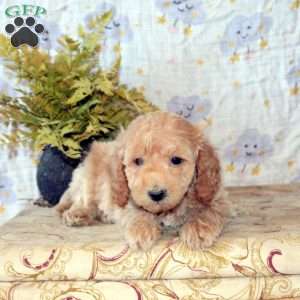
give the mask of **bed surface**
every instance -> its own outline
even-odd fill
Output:
[[[29,207],[18,216],[0,228],[0,300],[2,290],[7,291],[18,282],[24,291],[35,289],[42,293],[46,293],[50,283],[57,282],[57,293],[64,291],[76,282],[79,290],[91,289],[106,294],[105,282],[112,282],[126,293],[133,290],[144,296],[157,285],[157,297],[168,292],[191,295],[202,288],[203,292],[224,296],[227,293],[230,299],[249,299],[242,293],[270,293],[264,299],[280,299],[277,297],[300,295],[300,185],[295,185],[283,186],[256,187],[246,188],[229,188],[229,196],[233,204],[237,209],[237,215],[229,221],[222,236],[212,248],[203,251],[193,252],[184,247],[177,237],[165,235],[161,241],[150,251],[146,253],[131,251],[123,240],[120,228],[115,225],[98,225],[80,228],[69,228],[61,224],[53,209],[34,207]],[[240,298],[231,298],[240,293]]]

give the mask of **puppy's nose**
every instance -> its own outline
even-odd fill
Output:
[[[148,192],[148,194],[151,199],[152,200],[156,202],[158,202],[162,200],[166,197],[167,193],[167,191],[163,189],[159,190],[152,190]]]

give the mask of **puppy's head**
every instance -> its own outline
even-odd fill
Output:
[[[169,113],[156,112],[147,115],[139,117],[131,123],[121,139],[120,160],[118,177],[123,183],[123,188],[125,180],[128,188],[128,192],[117,193],[115,202],[121,206],[127,205],[129,190],[131,198],[135,205],[142,208],[151,213],[156,213],[166,212],[177,207],[181,202],[188,191],[193,192],[192,195],[205,204],[212,200],[213,196],[217,191],[220,179],[219,174],[219,162],[212,148],[204,139],[199,129],[182,118]]]

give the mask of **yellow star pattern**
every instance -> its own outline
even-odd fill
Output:
[[[268,110],[270,107],[270,100],[266,99],[264,101],[264,105]]]
[[[5,208],[1,203],[0,205],[0,215],[4,213],[5,212]]]
[[[262,39],[260,43],[260,48],[263,49],[268,47],[268,42],[266,40]]]
[[[255,166],[251,171],[251,173],[253,176],[257,176],[260,175],[261,170],[259,165]]]
[[[157,21],[159,24],[163,24],[162,25],[166,23],[166,19],[165,16],[161,16],[157,18]]]
[[[116,44],[118,45],[115,45],[113,49],[115,53],[120,53],[121,49],[121,48],[120,44]]]
[[[234,64],[236,62],[240,61],[240,56],[237,54],[233,54],[230,58],[230,62]]]
[[[206,121],[207,121],[207,125],[210,127],[211,127],[213,123],[213,119],[210,117],[208,117]]]
[[[235,88],[239,88],[241,85],[240,81],[236,80],[234,82],[233,80],[233,85]]]
[[[225,169],[226,172],[233,173],[235,171],[235,167],[233,163],[229,164],[228,164]]]
[[[192,30],[191,27],[188,27],[184,28],[184,35],[186,36],[190,36],[192,34]]]
[[[35,158],[34,158],[31,160],[34,166],[37,166],[39,164],[39,160]]]
[[[204,63],[204,61],[200,58],[196,60],[196,64],[199,65],[203,65]]]
[[[293,160],[289,160],[288,163],[288,168],[290,168],[290,169],[294,167],[295,163],[295,161]]]
[[[137,74],[141,76],[145,75],[144,74],[144,70],[142,68],[138,68],[137,70]]]
[[[290,95],[295,96],[299,94],[299,89],[296,85],[295,87],[290,89]]]

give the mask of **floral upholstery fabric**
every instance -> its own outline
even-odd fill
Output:
[[[221,237],[211,249],[193,252],[187,249],[176,236],[164,235],[162,240],[150,251],[146,253],[130,250],[122,237],[122,230],[115,225],[98,224],[90,227],[74,228],[64,227],[52,209],[46,208],[30,207],[0,228],[0,299],[60,299],[69,299],[205,299],[276,299],[300,296],[300,234],[299,221],[300,209],[299,186],[230,189],[229,195],[235,209],[236,215],[230,219]]]
[[[300,294],[299,288],[300,284],[300,276],[289,276],[287,277],[271,278],[267,279],[262,277],[250,278],[195,279],[169,280],[137,280],[115,281],[72,281],[16,283],[0,283],[0,300],[6,300],[49,300],[115,300],[204,300],[208,299],[213,300],[219,299],[242,300],[300,300]]]

